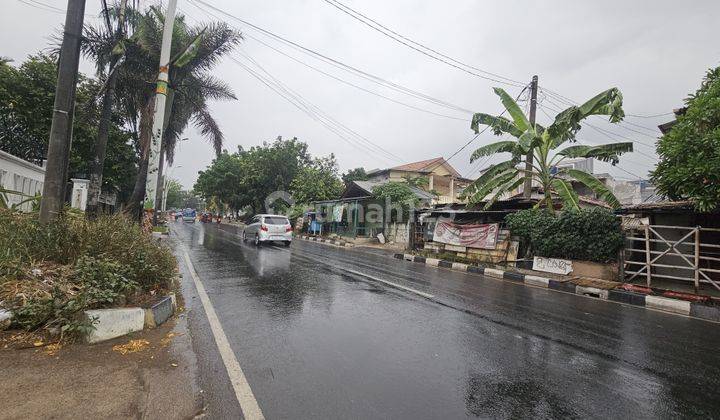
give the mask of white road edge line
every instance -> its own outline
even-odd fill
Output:
[[[339,268],[342,270],[349,272],[353,274],[372,279],[372,280],[380,282],[388,285],[392,287],[404,290],[421,296],[430,299],[434,298],[434,295],[430,294],[414,289],[394,283],[372,276],[367,274],[350,269],[346,268]]]
[[[264,416],[238,361],[237,360],[217,316],[203,285],[190,260],[188,253],[184,250],[184,259],[187,267],[192,277],[199,296],[207,317],[216,343],[242,411],[244,418],[248,420],[264,420]]]

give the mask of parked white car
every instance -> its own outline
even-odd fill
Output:
[[[254,216],[245,227],[242,234],[243,241],[251,240],[257,247],[264,242],[270,242],[274,241],[281,242],[286,246],[290,246],[292,239],[292,225],[286,216],[267,214],[260,214]]]

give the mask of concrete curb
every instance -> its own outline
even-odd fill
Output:
[[[10,311],[0,308],[0,331],[7,329],[10,325],[12,321],[12,314]]]
[[[85,338],[88,344],[93,344],[108,340],[134,332],[143,330],[144,325],[145,311],[141,308],[119,308],[115,309],[111,309],[89,310],[84,312],[85,316],[92,322],[95,328]]]
[[[536,287],[546,288],[598,299],[663,311],[668,313],[685,315],[712,321],[720,322],[720,306],[713,306],[707,305],[700,301],[696,302],[667,297],[668,293],[664,292],[664,296],[657,296],[650,294],[646,294],[644,288],[636,288],[639,290],[627,290],[623,288],[608,290],[576,285],[568,281],[560,281],[544,277],[497,269],[458,263],[408,254],[399,254],[394,254],[394,258],[423,264],[434,267],[442,267],[457,271],[478,274]],[[654,292],[648,288],[647,291]]]
[[[301,235],[297,237],[303,240],[314,242],[322,243],[339,247],[354,247],[354,244],[340,240],[322,238],[322,237]]]
[[[84,316],[89,320],[93,321],[94,330],[88,333],[85,337],[85,341],[90,344],[93,344],[105,341],[145,329],[154,328],[166,322],[177,311],[177,306],[175,294],[171,293],[150,308],[142,308],[138,307],[105,309],[90,310],[84,311]]]

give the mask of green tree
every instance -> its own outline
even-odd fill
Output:
[[[16,68],[6,62],[0,62],[0,149],[27,160],[40,163],[45,157],[51,124],[57,74],[57,66],[52,56],[39,54],[30,57]],[[73,140],[68,174],[72,177],[86,177],[89,173],[89,163],[93,157],[94,145],[99,119],[99,105],[97,101],[97,94],[101,89],[99,81],[79,74],[73,128]],[[130,131],[123,128],[122,118],[116,111],[112,116],[113,124],[109,135],[107,167],[106,176],[103,181],[103,191],[116,192],[120,200],[128,197],[132,189],[137,169],[137,156],[133,146],[134,136]]]
[[[284,191],[298,194],[295,200],[317,200],[323,197],[336,197],[343,188],[337,177],[337,164],[333,156],[321,159],[312,159],[307,150],[307,144],[295,138],[286,141],[279,137],[273,142],[245,150],[241,148],[235,153],[222,152],[205,170],[200,172],[194,188],[208,203],[215,198],[220,204],[227,205],[235,211],[247,208],[255,214],[263,210],[266,198],[276,191]],[[303,182],[311,179],[313,183]]]
[[[178,180],[174,179],[170,179],[167,184],[166,189],[166,209],[181,208],[183,196],[182,195],[182,186]]]
[[[329,157],[316,159],[309,165],[302,168],[290,184],[290,192],[297,203],[306,204],[314,201],[329,200],[339,198],[343,191],[344,185],[338,177],[338,167],[335,157],[331,154]]]
[[[369,179],[368,175],[363,167],[359,167],[347,171],[341,178],[343,182],[346,185],[350,184],[353,181],[364,181]]]
[[[384,224],[392,221],[407,220],[410,210],[418,206],[420,200],[409,185],[405,182],[390,182],[374,187],[372,191],[373,198],[383,205],[387,204],[400,206],[402,210],[402,215],[396,212],[391,214],[391,220],[384,220]]]
[[[708,71],[699,89],[686,99],[686,112],[678,117],[675,125],[658,142],[657,150],[661,160],[650,177],[660,193],[674,200],[691,200],[698,211],[709,212],[720,208],[720,66]]]
[[[184,15],[177,15],[174,26],[171,51],[171,57],[177,58],[194,40],[199,40],[193,57],[178,65],[171,64],[169,72],[170,88],[173,99],[170,117],[162,139],[164,154],[172,162],[175,145],[190,122],[209,140],[217,153],[221,152],[224,136],[208,107],[209,100],[220,100],[237,99],[227,84],[213,75],[212,70],[222,57],[232,50],[241,41],[241,35],[222,22],[215,22],[193,26],[186,24]],[[109,32],[105,27],[86,27],[85,34],[87,41],[83,45],[85,55],[95,60],[99,75],[105,72],[113,54],[120,47],[124,52],[124,61],[118,72],[116,94],[130,124],[139,132],[139,149],[141,157],[133,193],[128,203],[130,211],[139,211],[144,197],[154,111],[155,85],[151,82],[157,79],[157,64],[159,60],[164,15],[156,6],[141,12],[131,12],[128,20],[135,29],[134,35],[117,45],[113,32]]]
[[[194,190],[208,202],[210,202],[215,199],[227,204],[234,210],[238,210],[248,205],[249,202],[243,194],[245,179],[247,172],[244,162],[240,154],[230,154],[225,151],[216,157],[205,171],[199,171],[199,175],[194,187]]]
[[[618,89],[612,88],[597,95],[580,106],[573,106],[559,113],[552,124],[546,128],[538,124],[532,125],[516,102],[503,89],[495,88],[496,93],[512,119],[481,113],[474,114],[470,127],[478,134],[480,125],[490,126],[496,135],[510,134],[514,139],[493,143],[475,150],[471,157],[472,162],[482,157],[502,153],[510,153],[510,159],[491,166],[476,180],[466,188],[463,194],[471,203],[485,201],[489,194],[493,194],[484,207],[489,207],[504,194],[512,191],[523,184],[524,177],[528,175],[538,182],[544,195],[543,203],[551,212],[554,208],[553,193],[561,197],[564,209],[579,209],[577,193],[573,190],[570,180],[575,180],[585,185],[597,194],[599,198],[613,207],[619,207],[620,203],[611,191],[591,174],[575,169],[557,168],[566,158],[593,158],[616,165],[620,155],[633,150],[632,143],[614,143],[595,146],[574,145],[555,151],[566,142],[575,142],[575,136],[581,127],[580,122],[591,115],[607,115],[612,123],[619,122],[625,116],[622,107],[622,95]],[[532,170],[528,173],[518,167],[531,150],[533,154]]]

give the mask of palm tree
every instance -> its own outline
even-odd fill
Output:
[[[522,185],[525,176],[529,176],[539,184],[544,195],[538,206],[543,205],[552,211],[554,207],[553,193],[561,198],[565,209],[579,209],[577,194],[569,181],[574,180],[583,184],[597,194],[599,198],[614,208],[620,207],[620,203],[611,191],[600,181],[591,174],[579,170],[559,167],[564,160],[570,158],[593,158],[616,165],[620,155],[633,150],[632,143],[614,143],[594,146],[582,145],[572,145],[556,151],[563,143],[576,141],[575,135],[581,128],[580,122],[591,115],[606,115],[613,124],[621,121],[624,116],[621,92],[615,87],[597,95],[580,106],[573,106],[559,113],[547,129],[538,124],[531,125],[516,102],[501,88],[494,89],[512,119],[481,113],[474,114],[470,127],[478,134],[480,125],[490,126],[496,135],[510,134],[515,139],[496,142],[479,148],[471,155],[471,162],[483,157],[505,152],[511,154],[510,159],[491,166],[463,192],[472,204],[483,201],[491,194],[485,205],[487,209],[501,197]],[[523,158],[532,150],[533,154],[532,168],[529,172],[519,168]]]
[[[95,60],[99,74],[103,74],[115,51],[122,49],[124,57],[123,63],[118,69],[116,97],[137,137],[137,150],[141,157],[135,187],[128,204],[129,211],[139,212],[144,196],[154,111],[155,85],[161,45],[164,16],[158,8],[152,7],[144,12],[129,12],[128,21],[135,31],[131,36],[118,45],[113,33],[102,27],[85,27],[84,53]],[[186,23],[183,15],[176,15],[173,33],[171,56],[177,58],[194,40],[199,39],[194,55],[182,65],[171,65],[169,73],[173,99],[170,115],[163,137],[162,149],[171,163],[175,146],[185,128],[192,123],[212,145],[217,154],[221,152],[224,137],[219,125],[209,111],[208,101],[237,99],[230,87],[225,83],[211,74],[212,69],[224,55],[231,51],[242,39],[241,35],[224,23],[214,22],[203,25],[191,26]]]

